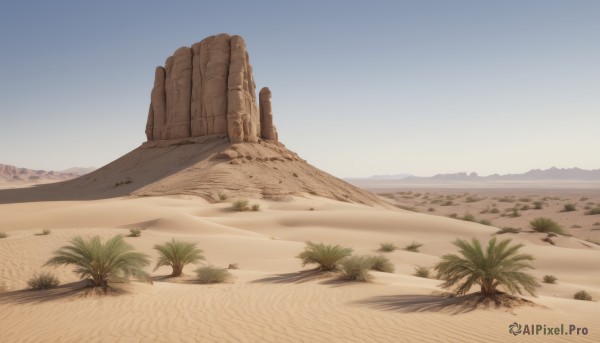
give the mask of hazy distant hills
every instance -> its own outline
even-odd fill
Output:
[[[412,176],[408,174],[386,175],[377,175],[369,177],[368,179],[379,180],[394,180],[417,181],[437,180],[442,181],[518,181],[547,180],[562,180],[585,181],[591,181],[600,180],[600,169],[587,170],[578,168],[559,168],[554,167],[544,170],[534,169],[522,174],[507,174],[503,175],[495,174],[487,176],[480,176],[474,172],[470,173],[462,172],[446,174],[438,174],[431,177],[422,177]]]
[[[42,183],[66,180],[81,176],[95,170],[93,167],[85,168],[76,167],[61,171],[57,171],[35,170],[8,165],[0,164],[0,181],[6,182],[25,183]]]

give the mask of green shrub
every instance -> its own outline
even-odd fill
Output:
[[[197,279],[201,283],[221,283],[227,280],[231,276],[227,269],[220,268],[210,265],[201,267],[195,270]]]
[[[326,245],[322,243],[315,243],[308,241],[303,251],[297,256],[301,261],[303,266],[310,264],[317,264],[322,271],[331,271],[337,269],[339,262],[346,257],[350,256],[353,250],[350,248],[346,248],[339,245]]]
[[[451,254],[444,255],[436,266],[439,278],[445,281],[440,287],[447,289],[453,287],[456,294],[466,294],[475,284],[480,285],[481,293],[485,296],[494,296],[497,292],[497,287],[502,286],[510,293],[517,293],[522,294],[522,289],[533,295],[535,290],[539,285],[533,276],[523,271],[525,269],[533,269],[529,262],[535,259],[531,255],[519,253],[518,250],[525,245],[519,244],[510,246],[511,240],[507,239],[498,242],[494,236],[488,243],[487,247],[483,249],[479,240],[474,238],[469,242],[465,240],[457,239],[453,244],[459,248],[459,252],[462,256]]]
[[[43,272],[39,273],[35,273],[32,278],[30,278],[27,282],[30,289],[38,290],[42,290],[57,287],[60,283],[58,279],[50,272]]]
[[[512,233],[516,233],[514,234],[520,233],[520,230],[515,228],[509,227],[505,227],[496,232],[497,236],[499,234]]]
[[[411,244],[406,246],[405,249],[406,251],[415,252],[419,252],[419,248],[423,246],[423,244],[416,242],[413,241]]]
[[[260,211],[260,204],[253,204],[252,207],[252,211],[256,211],[254,212]]]
[[[521,216],[521,215],[517,209],[515,208],[513,208],[512,211],[513,212],[509,215],[514,218]]]
[[[537,217],[530,221],[530,225],[535,231],[547,233],[551,232],[562,235],[566,235],[566,232],[558,223],[551,219],[546,217]]]
[[[232,207],[234,210],[239,212],[246,211],[249,209],[248,204],[249,203],[248,200],[236,200],[232,205]]]
[[[162,266],[172,266],[172,272],[171,276],[174,277],[180,276],[185,265],[192,263],[196,263],[204,259],[201,249],[197,248],[197,243],[181,241],[173,239],[170,242],[154,245],[154,249],[159,252],[159,257],[154,270],[156,270]]]
[[[346,278],[350,280],[361,281],[368,281],[370,278],[369,270],[373,267],[374,261],[372,257],[368,256],[350,256],[341,260],[340,265],[340,270],[344,273]]]
[[[380,243],[380,247],[378,250],[382,252],[392,252],[396,250],[398,248],[391,242],[383,242],[385,243]]]
[[[370,269],[377,271],[389,273],[393,273],[395,269],[395,268],[392,262],[386,257],[382,255],[378,255],[376,256],[371,256],[372,261],[372,265]]]
[[[228,195],[223,191],[219,191],[217,195],[219,200],[220,201],[224,201],[228,199]]]
[[[125,242],[121,235],[117,235],[103,243],[99,236],[95,236],[87,240],[78,235],[70,241],[70,245],[63,246],[58,250],[54,252],[54,256],[45,264],[49,266],[66,265],[73,265],[76,267],[75,272],[79,275],[81,279],[90,278],[96,288],[100,286],[106,288],[110,279],[126,279],[130,276],[135,276],[144,279],[148,276],[144,269],[150,262],[147,255],[139,252],[135,252],[133,246]]]
[[[133,228],[129,230],[130,232],[129,237],[140,237],[141,235],[141,230],[137,228]]]
[[[426,267],[417,266],[416,268],[415,266],[415,271],[413,274],[413,276],[415,276],[423,278],[429,278],[430,276],[430,269]]]
[[[590,294],[584,290],[580,290],[574,294],[574,299],[578,300],[591,301],[592,301],[592,298]]]
[[[545,275],[543,279],[544,284],[545,283],[552,284],[556,283],[557,278],[555,276],[551,275]]]
[[[576,211],[576,207],[575,204],[570,203],[563,205],[563,212],[567,212]]]

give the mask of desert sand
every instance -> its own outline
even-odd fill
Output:
[[[588,336],[519,336],[518,340],[530,342],[597,342],[600,337],[600,324],[597,319],[599,303],[573,300],[571,295],[584,288],[596,299],[600,298],[599,247],[583,245],[577,238],[564,238],[573,242],[567,246],[548,246],[534,233],[511,235],[512,240],[526,244],[525,251],[536,256],[534,275],[540,278],[549,273],[559,278],[555,285],[542,284],[537,297],[525,297],[537,305],[508,308],[476,308],[467,303],[454,304],[452,300],[440,296],[439,280],[411,276],[415,266],[433,266],[442,254],[456,252],[451,242],[458,237],[488,240],[498,228],[434,215],[347,203],[312,196],[296,197],[287,201],[251,200],[261,204],[261,211],[237,213],[230,209],[233,199],[220,203],[210,203],[197,196],[172,196],[168,197],[123,197],[100,200],[76,201],[26,202],[0,205],[0,229],[9,235],[0,241],[0,318],[3,342],[91,341],[96,342],[188,341],[241,342],[443,342],[507,341],[515,338],[507,332],[510,323],[559,325],[563,323],[589,328]],[[233,279],[224,284],[204,285],[165,279],[171,270],[163,267],[151,274],[155,277],[153,284],[138,282],[116,285],[118,291],[102,296],[87,292],[69,267],[41,267],[53,252],[75,235],[110,237],[116,234],[126,235],[132,227],[143,229],[141,237],[126,237],[127,241],[153,258],[157,256],[152,246],[175,237],[198,242],[209,263],[225,267],[230,263],[238,263],[241,269],[231,270]],[[401,247],[415,241],[423,243],[420,253],[398,250],[387,254],[397,269],[393,274],[373,272],[373,280],[367,283],[343,281],[336,276],[321,276],[302,266],[296,257],[307,240],[340,244],[353,248],[357,254],[375,254],[381,242],[390,241]],[[51,270],[61,279],[62,287],[47,291],[25,290],[27,280],[35,271]],[[45,236],[34,235],[44,228],[52,231]],[[188,265],[183,273],[191,275],[195,266]]]

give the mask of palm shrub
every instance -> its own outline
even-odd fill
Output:
[[[537,217],[530,221],[531,227],[536,231],[547,233],[554,233],[562,235],[566,235],[566,232],[558,223],[551,219],[546,217]]]
[[[204,260],[203,251],[196,247],[197,243],[180,241],[173,239],[171,241],[163,244],[156,244],[153,248],[159,252],[159,257],[154,270],[156,270],[162,266],[172,266],[172,272],[171,276],[174,277],[180,276],[185,265],[192,263],[196,263],[201,260]]]
[[[384,243],[380,243],[380,246],[379,251],[384,252],[392,252],[398,248],[391,242],[382,242]]]
[[[498,293],[497,288],[502,285],[509,293],[517,293],[522,294],[523,289],[534,296],[535,288],[540,286],[533,276],[524,272],[525,269],[534,269],[529,262],[534,259],[532,255],[517,253],[525,245],[521,244],[511,245],[511,239],[502,240],[498,243],[495,237],[488,242],[487,249],[483,251],[480,241],[474,238],[469,242],[465,240],[457,239],[453,244],[458,247],[461,255],[449,254],[442,256],[442,261],[435,266],[439,278],[445,281],[440,287],[447,289],[455,287],[455,293],[464,294],[470,290],[472,286],[476,284],[480,285],[481,293],[485,296],[493,296]]]
[[[207,266],[199,267],[196,271],[197,280],[201,283],[221,283],[227,280],[231,276],[227,269],[217,267],[210,265]]]
[[[368,281],[370,278],[369,270],[373,267],[374,263],[375,262],[371,256],[350,256],[341,260],[340,264],[340,268],[344,274],[346,278],[350,280],[361,281]]]
[[[53,288],[59,285],[60,281],[50,272],[42,272],[40,273],[35,273],[27,282],[30,289],[41,290]]]
[[[423,244],[416,242],[413,241],[411,244],[406,246],[405,249],[406,251],[415,252],[419,252],[419,248],[423,246]]]
[[[129,275],[144,279],[148,276],[144,269],[150,263],[147,255],[142,253],[136,252],[132,246],[124,241],[122,235],[117,235],[103,242],[99,236],[95,236],[89,239],[85,239],[80,236],[77,236],[71,240],[69,245],[64,246],[54,252],[54,256],[44,264],[49,266],[68,265],[75,265],[75,273],[79,275],[81,279],[90,278],[94,287],[107,287],[109,279],[128,279]]]
[[[303,251],[297,256],[301,261],[303,266],[310,264],[318,264],[320,271],[331,271],[337,269],[339,261],[351,255],[353,250],[350,248],[343,247],[339,245],[326,245],[322,243],[315,243],[308,241]]]
[[[373,263],[371,267],[369,268],[372,270],[389,273],[393,273],[395,269],[395,268],[392,262],[386,257],[380,254],[381,255],[371,256],[371,258]]]

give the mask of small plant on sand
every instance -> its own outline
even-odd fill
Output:
[[[217,195],[219,201],[224,201],[228,199],[228,195],[223,191],[219,191]]]
[[[217,267],[210,265],[201,267],[195,270],[197,279],[201,283],[221,283],[227,280],[231,276],[227,269]]]
[[[248,204],[248,200],[237,200],[232,204],[232,208],[236,211],[241,212],[246,211],[249,209]]]
[[[453,201],[451,200],[449,200],[441,204],[441,206],[450,206],[454,205]]]
[[[596,207],[596,208],[591,209],[586,212],[585,214],[588,215],[596,215],[600,214],[600,207]]]
[[[440,287],[447,289],[454,288],[454,293],[462,295],[466,293],[475,285],[479,285],[482,295],[494,297],[498,292],[497,288],[501,286],[511,294],[520,294],[524,291],[534,295],[536,288],[540,286],[533,276],[522,271],[526,269],[534,269],[529,262],[534,259],[532,255],[519,253],[519,250],[525,245],[521,244],[511,245],[511,239],[502,240],[498,243],[495,237],[488,242],[485,252],[479,240],[473,238],[470,243],[466,240],[457,239],[453,244],[458,247],[461,256],[454,254],[448,254],[441,257],[442,261],[435,266],[439,278],[445,281]]]
[[[479,223],[483,225],[491,226],[492,224],[490,220],[486,219],[483,219],[479,220]]]
[[[369,268],[372,270],[389,273],[393,273],[395,269],[395,268],[392,262],[386,257],[382,255],[378,255],[374,256],[370,256],[373,263],[371,267]]]
[[[496,214],[500,213],[500,210],[498,208],[493,208],[488,212],[492,214]]]
[[[463,214],[465,215],[460,219],[462,220],[471,222],[475,222],[476,220],[475,216],[472,214],[467,212],[467,213]]]
[[[154,247],[159,253],[159,257],[154,270],[156,270],[162,266],[172,266],[172,272],[171,276],[174,277],[180,276],[185,265],[192,263],[196,263],[204,259],[201,249],[197,248],[197,243],[181,241],[173,239],[169,242],[155,245]]]
[[[568,204],[564,204],[563,208],[563,212],[567,212],[576,211],[576,207],[575,204],[569,203]]]
[[[520,230],[516,228],[508,227],[503,227],[505,228],[501,228],[498,232],[497,230],[496,235],[508,233],[516,233],[514,234],[520,233]]]
[[[372,257],[368,256],[350,256],[341,260],[340,264],[340,268],[343,273],[347,279],[357,281],[368,281],[370,278],[369,270],[373,267],[374,261]]]
[[[133,276],[144,279],[148,276],[144,269],[150,263],[147,255],[142,253],[136,252],[132,246],[124,241],[122,235],[118,235],[103,242],[101,238],[97,236],[87,239],[77,236],[71,240],[69,245],[64,246],[54,252],[54,256],[45,264],[49,266],[68,265],[75,265],[75,273],[79,275],[81,279],[91,278],[93,286],[107,288],[109,280],[120,279],[126,280],[129,276]]]
[[[551,275],[545,275],[542,282],[550,284],[555,284],[557,279],[555,276]]]
[[[254,212],[260,211],[260,204],[253,204],[252,207],[252,211],[256,211]]]
[[[320,271],[332,271],[337,269],[338,263],[343,259],[351,255],[353,250],[350,248],[346,248],[339,245],[326,245],[322,243],[315,243],[308,241],[303,251],[297,256],[301,261],[303,266],[310,264],[318,264]]]
[[[140,237],[141,235],[141,230],[137,228],[132,228],[128,231],[130,231],[129,237]]]
[[[590,294],[584,290],[580,290],[574,294],[574,299],[578,300],[591,301],[592,301],[592,298]]]
[[[9,236],[4,232],[0,232],[0,238],[6,238]]]
[[[422,278],[429,278],[430,276],[430,268],[420,266],[416,266],[414,270],[413,276],[421,277]]]
[[[50,272],[43,272],[39,273],[35,273],[32,278],[27,281],[29,288],[35,290],[41,290],[48,289],[56,287],[60,284],[59,280]]]
[[[392,252],[396,250],[398,248],[391,242],[382,242],[384,243],[380,243],[380,247],[378,250],[378,251],[383,252]]]
[[[423,244],[416,242],[413,241],[411,244],[406,246],[405,249],[406,251],[415,252],[419,252],[419,248],[423,246]]]
[[[51,231],[47,229],[43,229],[41,232],[36,234],[37,235],[48,235],[52,232]]]
[[[518,210],[517,208],[513,208],[511,213],[510,216],[510,217],[517,218],[515,217],[520,217],[521,215]]]
[[[531,226],[535,231],[547,233],[554,233],[562,235],[566,235],[566,232],[558,223],[551,219],[546,217],[537,217],[530,221]]]
[[[534,203],[533,201],[534,209],[539,210],[543,208],[543,204],[545,204],[541,201],[535,201]]]

